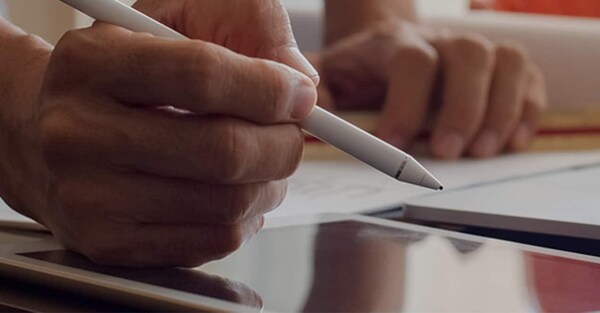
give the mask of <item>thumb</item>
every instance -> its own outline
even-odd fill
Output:
[[[317,85],[319,84],[320,80],[319,74],[315,68],[301,52],[297,46],[287,47],[279,49],[277,53],[278,57],[277,61],[289,66],[297,70],[306,75]]]
[[[319,72],[316,69],[298,47],[292,28],[290,19],[288,13],[284,7],[280,0],[267,0],[271,2],[272,13],[270,17],[270,21],[263,24],[268,28],[263,30],[268,34],[268,40],[264,40],[273,48],[274,61],[282,63],[291,67],[299,71],[312,79],[317,86],[320,80]]]

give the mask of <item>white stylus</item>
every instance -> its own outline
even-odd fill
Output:
[[[302,124],[304,130],[325,142],[334,146],[390,176],[400,181],[441,191],[443,187],[436,178],[411,156],[317,106],[311,114]],[[116,0],[60,0],[63,2],[97,20],[123,27],[131,31],[149,33],[156,36],[177,39],[190,39],[183,35],[140,12]]]

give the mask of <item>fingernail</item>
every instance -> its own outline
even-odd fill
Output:
[[[259,231],[263,228],[264,224],[264,217],[259,217],[261,218],[257,218],[252,222],[243,226],[244,230],[244,234],[242,239],[243,243],[242,245],[244,245],[254,238]]]
[[[474,157],[483,158],[494,156],[498,151],[499,140],[497,134],[492,131],[486,131],[480,135],[476,140],[471,151]]]
[[[435,156],[446,159],[455,159],[459,158],[462,154],[465,148],[466,144],[464,137],[460,136],[459,134],[454,132],[448,133],[441,133],[435,134],[432,140],[432,149]]]
[[[309,77],[317,86],[320,81],[320,77],[318,72],[312,64],[308,60],[300,51],[297,47],[292,47],[282,50],[279,56],[279,61],[301,72]]]
[[[297,82],[296,86],[294,86],[293,94],[292,99],[292,111],[291,115],[292,119],[302,120],[309,116],[313,110],[316,105],[317,99],[317,91],[315,86],[309,81],[304,77],[301,77]]]
[[[523,150],[527,148],[530,142],[533,135],[532,129],[530,128],[528,124],[521,124],[518,128],[516,132],[515,136],[513,140],[513,149],[518,151]]]

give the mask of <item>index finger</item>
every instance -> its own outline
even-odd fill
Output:
[[[80,85],[82,80],[102,94],[107,94],[120,102],[141,106],[170,106],[200,114],[212,114],[232,116],[263,124],[273,124],[300,121],[312,111],[317,97],[315,85],[308,77],[284,65],[269,61],[245,57],[220,46],[200,41],[177,41],[134,33],[112,25],[99,24],[87,30],[71,32],[58,45],[56,54],[63,60],[64,71],[81,74],[71,77]]]
[[[405,42],[398,49],[394,58],[389,65],[390,73],[387,98],[383,110],[379,135],[385,140],[399,148],[406,148],[418,133],[427,116],[427,112],[438,66],[438,56],[437,51],[422,39],[415,36],[411,38],[412,42]]]
[[[191,38],[210,41],[244,55],[266,59],[283,63],[303,73],[312,79],[315,84],[319,83],[319,74],[303,54],[299,50],[292,30],[289,15],[280,0],[269,0],[251,1],[245,0],[224,4],[219,1],[214,2],[206,1],[177,1],[145,0],[133,4],[135,8],[155,18]],[[215,34],[215,29],[227,29]]]
[[[460,157],[482,124],[486,108],[492,76],[492,72],[494,60],[492,52],[492,45],[484,38],[477,36],[464,36],[438,45],[444,69],[444,85],[442,105],[434,127],[431,145],[432,151],[435,156],[446,159],[454,159]]]

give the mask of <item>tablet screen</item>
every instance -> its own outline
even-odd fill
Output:
[[[63,251],[55,251],[23,254],[31,258],[97,272],[159,286],[216,298],[270,311],[345,312],[388,311],[429,312],[439,311],[482,312],[523,312],[535,311],[586,312],[600,309],[600,264],[520,250],[510,245],[491,241],[483,243],[351,221],[304,226],[296,226],[266,230],[236,253],[225,259],[196,269],[134,270],[99,267],[76,255]]]

